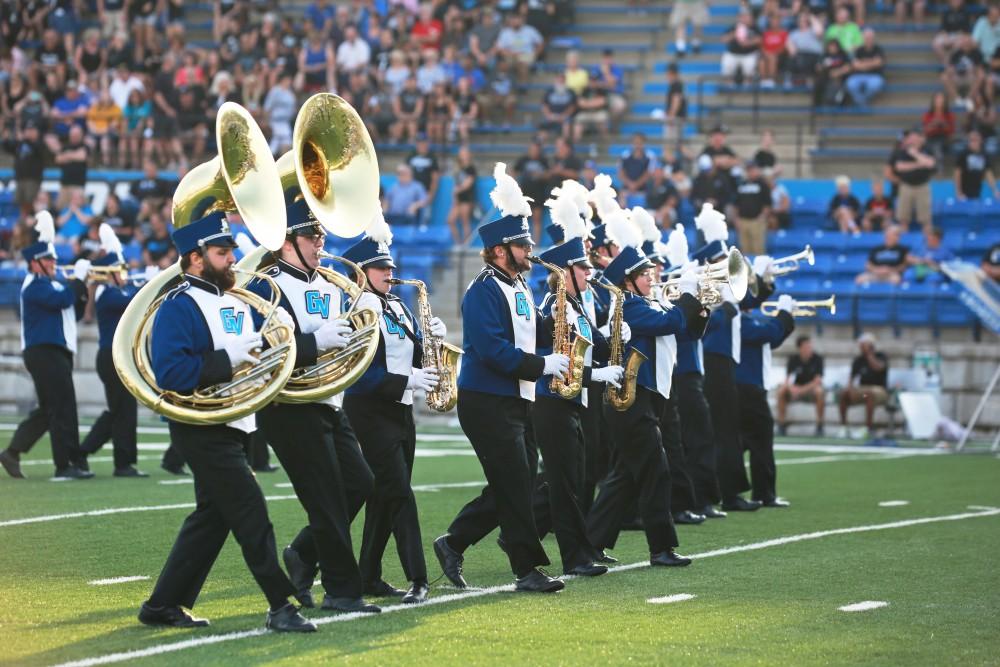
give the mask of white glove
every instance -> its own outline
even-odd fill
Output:
[[[294,327],[294,320],[290,315],[284,308],[279,306],[275,311],[274,316],[280,323],[288,325]]]
[[[73,275],[74,279],[81,281],[86,281],[89,271],[91,268],[91,261],[84,259],[80,259],[74,264]]]
[[[734,294],[728,283],[722,286],[721,292],[722,298],[725,303],[729,303],[734,305],[738,307],[740,301],[736,299]]]
[[[697,296],[699,282],[697,273],[692,269],[686,268],[681,275],[678,284],[678,288],[682,294],[690,294],[693,296]]]
[[[430,321],[429,325],[430,333],[433,337],[444,338],[447,334],[447,327],[441,319],[437,317],[433,317]]]
[[[631,337],[631,331],[629,326],[626,322],[622,321],[621,326],[621,335],[622,343],[626,344],[630,341]]]
[[[406,388],[411,390],[420,389],[425,392],[429,392],[435,389],[439,382],[439,376],[437,371],[433,369],[424,369],[414,369],[407,381]]]
[[[251,352],[260,349],[262,345],[262,340],[259,332],[252,335],[242,336],[235,336],[228,339],[224,348],[230,360],[231,367],[235,369],[242,363],[248,363],[255,364],[259,363],[259,359],[251,354]]]
[[[160,272],[160,268],[154,265],[150,265],[145,268],[144,277],[147,282],[153,279]]]
[[[779,298],[777,304],[778,311],[783,311],[791,314],[796,307],[797,303],[789,294],[782,294]]]
[[[592,370],[591,378],[595,381],[606,383],[620,389],[620,383],[622,379],[624,371],[623,367],[615,365],[602,368],[596,368]]]
[[[765,255],[759,255],[754,258],[752,266],[754,273],[763,278],[770,275],[773,268],[774,260],[772,257]]]
[[[543,375],[550,375],[562,380],[569,369],[569,358],[562,354],[554,353],[544,357],[544,366]]]
[[[335,348],[342,348],[346,346],[348,341],[349,336],[352,330],[350,325],[345,319],[335,319],[326,323],[314,332],[317,346],[319,350],[323,351]]]

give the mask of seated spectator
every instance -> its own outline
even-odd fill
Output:
[[[422,184],[414,179],[412,170],[408,165],[402,164],[397,167],[397,182],[387,189],[382,204],[386,219],[390,225],[397,224],[415,225],[419,222],[422,210],[430,203],[426,190]]]
[[[87,202],[87,198],[82,189],[72,191],[66,206],[56,219],[56,238],[65,242],[71,242],[84,233],[94,215],[92,208]]]
[[[589,74],[588,70],[580,66],[579,58],[579,54],[576,50],[571,50],[566,52],[565,63],[564,77],[566,85],[576,96],[581,96],[589,84]]]
[[[189,88],[182,91],[179,96],[177,110],[177,118],[178,136],[184,147],[188,162],[196,164],[204,162],[204,152],[209,136],[209,125],[211,121],[199,97],[194,89]],[[248,104],[248,109],[252,108]]]
[[[286,72],[279,77],[277,84],[269,90],[264,100],[263,108],[271,133],[269,147],[274,157],[279,157],[292,146],[292,126],[298,106],[295,94],[292,88],[292,76]]]
[[[944,71],[941,75],[941,81],[947,95],[948,99],[953,99],[971,111],[973,107],[969,97],[983,85],[985,78],[985,59],[971,36],[964,35],[960,38],[957,45],[951,54]]]
[[[991,158],[995,158],[1000,150],[997,139],[997,127],[1000,122],[995,104],[982,100],[977,100],[974,111],[967,115],[964,125],[965,133],[969,134],[974,131],[979,133],[983,140],[984,150]]]
[[[430,2],[424,2],[419,5],[418,16],[410,31],[410,37],[419,50],[431,49],[436,51],[440,51],[444,28],[442,22],[434,17],[434,5]]]
[[[901,27],[906,24],[907,7],[911,8],[912,23],[918,25],[923,24],[925,19],[926,0],[895,0],[894,11],[896,21]]]
[[[929,183],[935,172],[936,160],[924,150],[925,139],[922,132],[913,130],[907,133],[890,156],[889,163],[892,173],[898,181],[898,190],[895,213],[896,223],[908,226],[915,219],[920,225],[927,226],[932,224],[931,191]]]
[[[883,88],[885,84],[884,74],[885,58],[882,48],[875,43],[875,34],[873,30],[866,28],[863,32],[863,44],[855,50],[852,65],[851,71],[846,80],[846,87],[855,105],[863,109],[868,107],[871,101]]]
[[[696,211],[700,209],[705,203],[711,203],[718,211],[725,211],[732,203],[735,193],[735,183],[728,170],[721,169],[708,154],[702,154],[697,161],[698,171],[690,187],[690,197]],[[682,187],[677,187],[679,194],[683,194]],[[683,173],[678,171],[674,174]]]
[[[889,283],[895,285],[901,282],[903,273],[909,263],[909,248],[900,244],[900,229],[898,225],[892,225],[885,228],[883,245],[874,248],[870,251],[866,266],[866,271],[858,275],[855,280],[856,284],[861,285],[872,283]]]
[[[158,212],[153,212],[149,218],[149,230],[142,243],[142,260],[145,266],[156,266],[161,269],[165,269],[175,262],[177,258],[175,249],[167,226],[162,215]]]
[[[942,65],[946,64],[953,49],[957,47],[964,36],[971,35],[972,27],[970,14],[965,10],[965,0],[948,0],[948,7],[941,14],[940,28],[932,43],[932,47]]]
[[[516,103],[515,86],[508,62],[504,58],[499,58],[487,82],[482,95],[483,102],[481,106],[486,120],[496,125],[502,124],[502,131],[509,131],[513,122]]]
[[[684,57],[688,51],[686,41],[689,22],[692,28],[692,34],[691,46],[693,53],[698,54],[701,49],[701,41],[705,25],[710,22],[708,4],[707,0],[678,0],[674,3],[668,24],[674,29],[675,40],[674,45],[678,57]]]
[[[909,253],[908,266],[903,275],[904,280],[912,282],[919,282],[938,283],[946,279],[941,272],[940,265],[944,262],[955,259],[955,254],[949,249],[942,245],[945,230],[939,227],[929,227],[924,230],[922,244]]]
[[[843,85],[846,78],[852,71],[852,67],[849,55],[843,49],[838,40],[830,40],[825,43],[823,56],[817,66],[815,81],[813,91],[813,106],[838,106],[844,103],[845,93]]]
[[[1000,85],[1000,46],[991,56],[987,65],[987,70],[984,79],[984,85],[983,94],[976,97],[984,97],[988,100],[996,100],[996,88]]]
[[[679,197],[676,187],[668,176],[666,168],[660,165],[654,165],[651,169],[649,178],[645,188],[645,200],[644,207],[651,211],[658,226],[665,229],[671,228],[677,218],[677,208]]]
[[[389,65],[382,72],[382,78],[390,93],[396,95],[402,92],[407,80],[411,78],[412,74],[409,66],[406,62],[405,55],[401,50],[393,50],[389,55]]]
[[[100,94],[97,100],[88,110],[86,116],[87,131],[90,142],[98,147],[101,155],[107,164],[111,164],[115,155],[114,148],[115,143],[120,141],[123,131],[123,112],[114,102],[107,91]]]
[[[336,55],[336,63],[338,68],[343,75],[348,75],[366,69],[371,57],[371,48],[367,41],[360,37],[357,26],[351,24],[346,27],[344,39],[337,48]]]
[[[621,154],[618,165],[619,197],[620,205],[624,208],[629,208],[633,206],[645,206],[644,193],[653,171],[658,166],[656,157],[652,150],[646,147],[644,134],[636,133],[632,137],[632,147]]]
[[[493,67],[499,54],[498,39],[502,29],[497,18],[497,12],[491,7],[487,6],[479,10],[479,20],[469,33],[468,44],[468,50],[479,66],[487,69]]]
[[[577,100],[577,111],[573,120],[573,135],[574,141],[581,141],[586,133],[596,131],[602,141],[606,138],[608,131],[610,118],[608,96],[602,89],[588,86]]]
[[[769,186],[761,174],[760,169],[753,161],[748,161],[745,166],[745,175],[743,181],[737,186],[735,198],[736,218],[736,229],[738,233],[740,251],[750,255],[758,255],[766,253],[766,236],[771,203],[771,195]]]
[[[88,78],[93,75],[103,78],[107,65],[107,54],[105,49],[101,44],[100,31],[94,27],[84,32],[81,42],[76,48],[74,56],[74,67],[78,76]]]
[[[763,173],[767,176],[769,172],[780,173],[781,169],[777,162],[777,157],[774,151],[774,132],[770,129],[766,129],[762,131],[759,146],[752,159],[761,169]]]
[[[523,16],[518,12],[511,12],[507,18],[507,25],[500,32],[497,43],[499,53],[515,65],[519,81],[525,81],[536,60],[540,56],[544,46],[544,38],[534,27],[525,24]]]
[[[95,214],[90,220],[82,232],[77,238],[73,239],[74,261],[81,259],[92,261],[98,257],[102,251],[99,229],[100,225],[103,221],[101,216]]]
[[[423,54],[423,63],[417,70],[416,74],[417,86],[423,94],[430,94],[438,83],[447,85],[451,83],[451,79],[449,75],[441,65],[439,61],[439,53],[432,49],[426,49]]]
[[[783,436],[787,435],[787,407],[790,402],[807,402],[814,403],[816,412],[815,436],[820,437],[824,435],[824,416],[826,392],[823,383],[824,362],[822,356],[814,352],[812,339],[808,335],[798,336],[796,343],[797,353],[789,357],[786,366],[786,379],[777,392],[777,421],[779,434]]]
[[[314,29],[307,29],[307,39],[299,52],[297,74],[295,88],[310,94],[322,91],[336,89],[336,74],[335,67],[336,59],[332,43],[325,38],[324,34]]]
[[[140,204],[139,217],[148,218],[153,211],[159,210],[171,195],[173,190],[172,184],[159,177],[158,169],[156,163],[150,159],[145,159],[143,163],[143,177],[133,182],[130,187],[129,194]]]
[[[550,187],[556,187],[565,179],[579,180],[584,161],[575,153],[574,145],[564,138],[556,138],[554,156],[552,160]]]
[[[45,77],[49,73],[55,73],[57,84],[62,85],[67,79],[68,53],[57,32],[49,27],[42,34],[41,43],[35,51],[34,61],[31,72],[35,81]]]
[[[730,130],[722,125],[717,125],[710,131],[708,143],[702,149],[700,154],[710,156],[714,165],[727,174],[733,171],[740,163],[740,159],[736,154],[726,143],[726,136]]]
[[[113,78],[108,87],[109,92],[116,105],[120,108],[124,110],[131,96],[132,92],[137,91],[141,93],[145,93],[145,87],[141,79],[130,70],[128,65],[123,63],[116,68]]]
[[[445,83],[440,82],[435,84],[425,103],[426,115],[426,134],[432,143],[443,145],[447,143],[449,127],[455,115],[455,103]]]
[[[780,72],[784,65],[787,55],[786,47],[789,35],[788,31],[784,29],[780,15],[776,12],[768,15],[767,26],[763,33],[761,43],[760,70],[761,84],[762,88],[773,88]]]
[[[954,173],[954,180],[956,197],[961,201],[981,198],[984,181],[988,185],[994,198],[1000,199],[1000,194],[992,168],[990,157],[984,152],[981,134],[974,130],[968,134],[966,146],[958,156]]]
[[[1000,241],[991,246],[984,255],[980,266],[987,276],[995,282],[1000,284]]]
[[[69,132],[69,128],[74,125],[84,128],[86,123],[86,115],[91,103],[90,97],[80,92],[79,85],[76,80],[69,80],[67,84],[64,95],[54,102],[51,113],[54,123],[53,129],[60,139],[65,140]]]
[[[777,180],[778,172],[762,168],[762,172],[771,190],[771,205],[767,221],[769,230],[788,229],[791,225],[791,200],[789,192],[785,186]]]
[[[835,22],[826,29],[824,36],[826,42],[834,41],[838,42],[844,52],[849,55],[863,43],[863,37],[858,24],[851,20],[850,10],[841,4],[835,11]]]
[[[553,86],[546,92],[541,104],[542,116],[542,121],[539,126],[544,133],[553,133],[558,137],[570,138],[572,130],[572,120],[577,108],[577,96],[565,85],[565,78],[561,73],[555,77]]]
[[[889,363],[886,355],[876,350],[876,339],[872,334],[864,333],[858,339],[860,354],[852,362],[848,385],[841,394],[839,398],[840,419],[846,435],[847,429],[847,414],[850,406],[863,403],[866,407],[865,420],[868,433],[872,433],[875,406],[887,404],[889,397],[887,383]]]
[[[393,112],[394,104],[394,96],[388,92],[387,87],[380,86],[373,89],[365,95],[361,115],[369,132],[376,143],[390,139],[392,130],[395,124],[395,117]]]
[[[76,192],[82,193],[87,181],[88,164],[90,151],[85,141],[83,130],[81,126],[75,124],[70,127],[67,141],[55,154],[55,162],[61,170],[58,206],[63,208],[69,203],[71,195]]]
[[[884,181],[880,178],[875,178],[871,184],[871,195],[864,204],[861,225],[862,230],[866,232],[878,231],[892,223],[894,206],[892,198],[884,193]]]
[[[454,131],[462,143],[468,143],[471,129],[475,128],[480,113],[478,100],[472,88],[472,78],[464,77],[458,81],[454,99],[455,114],[454,119]]]
[[[721,63],[721,74],[725,77],[732,77],[734,85],[741,86],[745,80],[752,80],[757,73],[761,39],[760,35],[753,23],[752,15],[746,11],[741,11],[737,23],[722,37],[726,44],[726,51],[722,54]]]
[[[108,194],[102,215],[103,221],[112,227],[121,242],[128,243],[133,239],[135,232],[135,218],[131,211],[127,210],[123,207],[118,195],[112,192]]]
[[[24,125],[14,138],[3,140],[3,149],[14,157],[14,171],[15,183],[14,200],[18,207],[21,218],[24,219],[35,214],[34,202],[41,185],[48,149],[41,137],[37,123],[32,122]]]
[[[539,238],[544,202],[548,197],[552,179],[549,162],[542,152],[542,145],[537,141],[532,141],[528,145],[526,154],[518,158],[514,166],[514,174],[525,196],[531,199],[532,216],[535,238]]]
[[[934,94],[928,111],[923,114],[922,120],[923,132],[926,139],[927,148],[940,164],[949,153],[951,141],[955,131],[955,115],[951,110],[951,106],[945,93],[939,92]]]
[[[468,242],[472,234],[471,218],[477,203],[476,181],[477,171],[468,146],[463,144],[458,150],[454,176],[453,201],[448,217],[448,222],[452,235],[453,242],[457,245],[462,245]]]
[[[789,59],[789,76],[788,84],[794,83],[798,85],[811,82],[816,72],[817,67],[824,53],[822,37],[823,33],[823,26],[820,20],[809,12],[802,12],[798,15],[796,28],[790,32],[786,44],[786,49]]]
[[[486,77],[482,70],[475,65],[475,61],[467,54],[463,54],[459,59],[458,67],[453,70],[451,85],[457,87],[461,79],[466,78],[470,80],[470,89],[475,95],[486,85]]]
[[[986,14],[979,17],[973,26],[972,37],[979,49],[983,59],[990,58],[1000,45],[1000,5],[996,1],[988,2]]]
[[[608,96],[609,109],[612,117],[616,121],[624,115],[627,109],[627,101],[625,97],[625,79],[624,70],[614,60],[614,53],[612,49],[607,48],[602,51],[599,63],[591,68],[590,75],[590,85],[605,92]]]
[[[407,142],[414,142],[416,138],[423,115],[425,106],[425,100],[417,87],[416,78],[410,77],[406,81],[400,93],[392,98],[392,111],[395,121],[391,130],[392,140],[397,143],[403,141],[405,135]]]
[[[860,217],[861,206],[860,202],[851,192],[851,180],[845,175],[840,175],[835,178],[836,191],[828,206],[827,216],[835,223],[841,232],[848,233],[857,232],[859,228],[858,221]]]
[[[683,83],[680,79],[677,63],[670,63],[667,68],[666,76],[668,85],[665,102],[664,133],[665,142],[680,144],[684,135],[684,127],[687,116],[687,101],[685,96]]]

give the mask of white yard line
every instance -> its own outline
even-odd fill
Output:
[[[877,503],[881,507],[896,507],[909,505],[911,501],[905,500],[889,500]]]
[[[842,453],[890,453],[936,455],[948,453],[942,450],[918,447],[889,447],[858,445],[836,445],[793,443],[776,443],[773,448],[777,451],[802,451],[819,452],[835,454]]]
[[[139,576],[126,576],[103,579],[100,579],[89,581],[88,584],[96,586],[102,586],[149,580],[150,576],[137,575]]]
[[[193,484],[194,482],[193,478],[189,477],[185,477],[183,478],[162,480],[158,481],[158,485],[184,485]]]
[[[994,508],[987,511],[925,517],[888,523],[857,526],[787,536],[754,543],[723,548],[691,555],[695,560],[757,550],[834,536],[902,528],[931,523],[956,521],[1000,515],[1000,508]],[[57,667],[87,667],[121,662],[229,641],[241,640],[266,634],[266,630],[260,629],[195,638],[178,642],[159,644],[142,649],[109,654],[63,663]],[[513,584],[509,584],[434,597],[419,605],[396,604],[383,607],[382,613],[412,612],[431,606],[513,591]],[[310,619],[317,625],[371,618],[376,615],[358,613],[336,615]],[[610,568],[611,574],[649,566],[648,560]],[[570,580],[576,578],[568,576],[564,580]]]
[[[841,611],[846,612],[855,612],[868,611],[888,606],[890,604],[885,601],[864,601],[846,605],[837,608]]]
[[[647,602],[653,604],[667,604],[694,599],[696,596],[692,594],[681,593],[660,597],[656,597],[647,599]]]

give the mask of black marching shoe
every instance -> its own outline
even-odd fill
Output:
[[[144,602],[138,615],[139,622],[151,626],[165,626],[183,628],[206,627],[210,625],[208,620],[192,616],[188,611],[179,606],[163,607],[153,607]]]
[[[790,507],[790,502],[783,498],[777,496],[773,498],[765,501],[763,501],[763,507],[772,508],[785,508]]]
[[[300,614],[298,608],[290,603],[277,610],[267,612],[265,627],[270,630],[277,632],[315,632],[317,629],[315,625]]]
[[[314,608],[315,605],[311,591],[316,572],[316,567],[306,564],[295,549],[289,545],[282,552],[283,560],[290,580],[296,591],[295,598],[303,608]]]
[[[609,555],[605,551],[599,550],[594,560],[597,564],[598,563],[609,565],[617,564],[619,560]]]
[[[429,594],[429,584],[425,581],[415,581],[411,586],[402,599],[402,603],[407,604],[417,604],[425,602],[428,598]]]
[[[364,595],[372,597],[402,597],[406,595],[406,591],[396,588],[383,580],[370,583],[365,586]]]
[[[381,608],[374,604],[366,603],[363,598],[332,597],[326,594],[320,608],[327,610],[351,613],[351,612],[368,613],[381,613]]]
[[[462,569],[464,560],[464,556],[451,548],[447,541],[448,534],[436,538],[433,543],[433,548],[443,572],[452,584],[458,588],[464,589],[469,586],[464,578]]]
[[[24,479],[25,477],[21,470],[19,455],[13,453],[8,450],[3,450],[0,454],[0,464],[11,478]]]
[[[185,469],[183,465],[173,466],[169,465],[165,463],[161,463],[161,469],[173,475],[182,476],[189,476],[190,473]]]
[[[516,590],[522,592],[533,592],[550,593],[562,590],[565,586],[564,582],[557,578],[550,577],[537,568],[534,568],[525,575],[516,579],[515,586]]]
[[[675,524],[696,525],[703,523],[706,519],[704,515],[695,513],[689,510],[685,510],[673,514],[673,519]]]
[[[680,567],[690,565],[691,559],[677,554],[672,548],[662,552],[651,554],[650,563],[653,566]]]
[[[728,511],[741,511],[748,512],[757,511],[761,506],[760,501],[748,500],[740,496],[735,496],[728,499],[724,499],[722,505],[722,509]]]
[[[726,512],[722,511],[718,509],[712,504],[708,504],[702,508],[700,513],[709,519],[713,519],[724,518],[727,516]]]
[[[260,466],[252,468],[255,472],[264,473],[273,473],[279,470],[279,467],[269,464],[265,464]]]
[[[593,577],[602,575],[608,572],[608,566],[596,564],[591,562],[579,565],[564,571],[564,575],[569,575],[587,577]]]
[[[71,465],[64,468],[55,470],[54,479],[90,479],[94,477],[94,473],[88,471],[84,471],[75,466]]]
[[[113,475],[115,477],[149,478],[149,474],[139,470],[130,465],[123,468],[118,468],[114,470]]]

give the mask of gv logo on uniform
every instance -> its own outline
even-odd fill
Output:
[[[234,307],[228,307],[220,309],[224,333],[240,335],[242,332],[244,322],[245,312],[236,313]]]
[[[383,317],[386,325],[386,334],[390,336],[398,336],[399,340],[405,338],[405,333],[401,325],[392,317],[387,313],[383,313]]]
[[[329,315],[331,296],[328,294],[321,294],[318,290],[305,291],[305,298],[306,312],[310,314],[320,314],[323,319],[328,319]]]
[[[577,322],[578,333],[586,339],[591,341],[593,340],[591,327],[589,322],[584,316],[579,316]]]
[[[523,317],[527,320],[531,320],[530,312],[530,308],[525,294],[521,292],[515,292],[515,306],[516,314]]]

